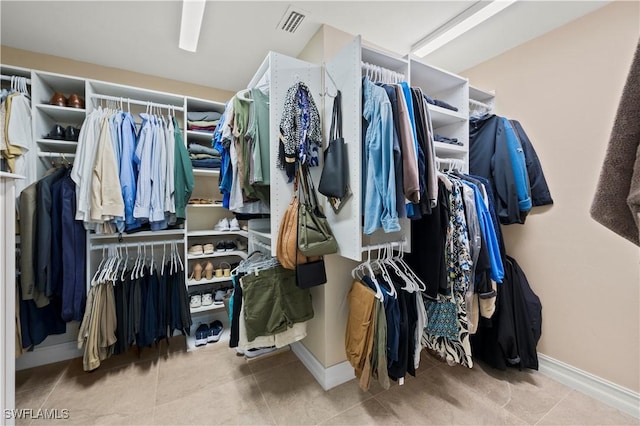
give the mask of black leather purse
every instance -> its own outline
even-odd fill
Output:
[[[318,187],[318,191],[327,197],[341,200],[346,198],[350,195],[348,167],[347,148],[342,133],[341,92],[337,90],[337,94],[334,100],[332,118],[329,136],[329,143],[324,152],[324,163]]]

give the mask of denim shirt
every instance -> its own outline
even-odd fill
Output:
[[[153,127],[150,114],[143,113],[139,115],[143,120],[135,151],[134,160],[138,169],[138,175],[134,208],[134,217],[148,220],[150,215],[151,205],[151,186],[152,182],[151,169],[151,162],[153,138]]]
[[[473,189],[475,196],[475,205],[481,232],[487,245],[491,266],[491,278],[497,283],[502,283],[504,276],[504,267],[502,261],[501,253],[496,233],[489,210],[477,185],[467,181],[463,181],[463,184]]]
[[[136,124],[131,113],[122,113],[120,127],[121,134],[120,147],[120,181],[125,209],[125,228],[127,231],[136,229],[140,227],[140,223],[133,215],[136,191],[137,174],[134,165],[134,158],[136,146]]]
[[[364,187],[365,200],[364,207],[364,234],[371,234],[381,227],[386,232],[395,232],[400,230],[396,206],[396,195],[393,144],[393,137],[394,125],[391,104],[384,89],[371,83],[368,78],[363,78],[363,117],[367,120],[368,125],[365,137],[365,153],[367,178]]]

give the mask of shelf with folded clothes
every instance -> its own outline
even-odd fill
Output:
[[[460,122],[465,122],[468,118],[466,115],[458,111],[455,111],[435,105],[428,104],[429,111],[431,116],[433,126],[435,129],[452,124]]]
[[[240,257],[246,260],[247,254],[245,251],[235,250],[232,251],[216,251],[210,254],[202,254],[196,255],[188,254],[187,257],[188,260],[194,260],[211,258],[224,257]]]

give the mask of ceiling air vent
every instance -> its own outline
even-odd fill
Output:
[[[295,33],[306,16],[306,13],[299,10],[295,10],[290,6],[287,10],[285,14],[282,19],[278,25],[278,29],[282,30],[289,33]]]

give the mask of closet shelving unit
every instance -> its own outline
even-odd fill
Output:
[[[215,248],[217,242],[228,240],[238,240],[245,244],[249,233],[245,230],[235,231],[215,231],[214,228],[220,219],[226,218],[230,220],[235,216],[221,205],[222,195],[218,188],[220,173],[219,169],[195,169],[194,170],[194,189],[191,197],[215,201],[211,204],[188,204],[187,209],[188,218],[184,243],[188,247],[195,244],[213,244]],[[201,280],[196,280],[191,278],[193,267],[198,263],[205,264],[210,261],[217,270],[222,262],[232,264],[247,257],[246,251],[234,250],[232,251],[216,251],[212,254],[196,255],[187,255],[186,283],[190,293],[209,292],[232,286],[231,277],[214,277],[208,280],[203,276]],[[197,144],[212,148],[212,132],[188,130],[186,114],[191,111],[211,111],[224,112],[225,104],[203,99],[191,97],[185,97],[185,138],[187,147],[191,144]],[[195,349],[195,330],[200,322],[209,322],[215,315],[224,311],[224,305],[218,304],[191,308],[193,319],[191,335],[187,337],[187,345],[189,350]]]
[[[471,108],[475,102],[475,104],[480,104],[480,106],[484,106],[491,112],[493,112],[495,105],[495,91],[484,90],[470,85],[469,88],[469,107]]]
[[[461,146],[435,141],[434,146],[437,157],[443,159],[452,158],[464,160],[465,170],[468,170],[468,114],[469,84],[467,79],[423,62],[414,56],[409,56],[410,70],[410,85],[416,87],[420,87],[425,94],[432,98],[444,101],[458,108],[458,112],[434,105],[428,104],[434,132],[445,137],[454,138],[461,142]]]

